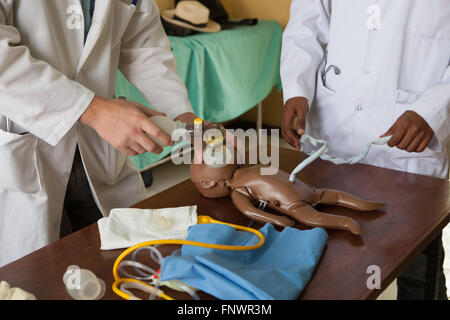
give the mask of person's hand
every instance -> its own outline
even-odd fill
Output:
[[[309,105],[307,99],[303,97],[296,97],[289,99],[283,109],[282,118],[282,134],[288,143],[298,150],[300,150],[300,136],[305,133],[305,123],[306,115],[309,109]],[[297,120],[296,126],[296,130],[291,129],[295,120]]]
[[[423,118],[415,112],[408,110],[401,115],[390,129],[380,137],[384,137],[392,135],[392,138],[388,141],[388,145],[392,147],[396,146],[397,148],[411,152],[423,152],[430,142],[434,135],[433,130]]]
[[[133,156],[147,152],[158,153],[162,153],[162,148],[148,136],[152,136],[160,141],[165,145],[173,145],[171,138],[148,118],[155,115],[165,115],[140,104],[121,99],[105,99],[96,95],[90,105],[79,119],[81,123],[91,127],[106,141],[119,150],[130,156]]]

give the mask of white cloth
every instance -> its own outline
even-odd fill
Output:
[[[163,239],[186,239],[188,234],[188,228],[197,223],[197,206],[184,206],[186,207],[155,209],[136,209],[132,208],[122,209],[113,209],[108,217],[103,218],[98,221],[98,225],[101,241],[101,250],[108,250],[126,248],[147,241]]]
[[[19,258],[58,239],[64,198],[77,144],[79,148],[94,198],[100,210],[107,216],[111,209],[128,207],[148,197],[140,175],[130,159],[106,142],[91,128],[77,122],[96,94],[108,98],[114,97],[116,75],[119,69],[138,88],[153,107],[173,118],[183,113],[192,111],[185,86],[178,75],[175,61],[161,23],[157,6],[154,0],[140,0],[135,7],[130,1],[106,0],[96,1],[91,27],[85,43],[82,9],[79,0],[0,0],[0,233],[0,266]],[[6,132],[6,116],[12,121],[14,130]]]
[[[25,291],[21,289],[16,287],[12,288],[10,286],[7,282],[1,280],[0,285],[0,300],[36,300],[36,297],[32,294]]]
[[[331,154],[344,158],[357,154],[368,141],[373,141],[385,133],[406,110],[414,111],[424,118],[436,134],[429,146],[422,153],[412,153],[385,145],[375,145],[363,162],[377,166],[443,178],[447,178],[449,163],[447,154],[450,138],[450,9],[449,0],[407,0],[403,1],[381,0],[349,0],[343,1],[321,0],[292,0],[290,19],[283,35],[281,66],[281,77],[283,85],[284,101],[294,97],[306,97],[310,104],[306,125],[306,133],[329,142]],[[324,82],[321,74],[327,70]]]

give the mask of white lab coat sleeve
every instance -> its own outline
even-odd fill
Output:
[[[45,62],[34,58],[27,47],[21,44],[21,36],[19,30],[13,26],[6,24],[10,16],[12,7],[12,1],[0,1],[0,115],[7,117],[17,124],[54,147],[74,125],[93,99],[94,93],[66,76]]]
[[[413,104],[409,109],[416,112],[418,114],[428,123],[435,133],[435,136],[428,147],[437,152],[447,147],[450,142],[450,66],[448,66],[441,81],[441,82],[425,91]]]
[[[120,60],[119,69],[129,81],[137,87],[153,108],[157,110],[165,113],[171,118],[175,118],[179,115],[188,112],[193,112],[188,96],[187,89],[178,74],[175,59],[170,49],[169,41],[162,26],[158,8],[154,0],[140,0],[137,5],[136,11],[122,39],[121,53]]]
[[[310,106],[314,97],[316,84],[316,77],[318,69],[324,55],[325,47],[328,42],[330,19],[331,4],[330,0],[293,0],[291,5],[289,22],[283,34],[281,61],[280,71],[283,89],[284,103],[291,98],[300,96],[307,98]]]

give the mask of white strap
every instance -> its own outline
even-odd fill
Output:
[[[339,158],[328,155],[329,148],[328,144],[326,140],[317,139],[310,136],[304,133],[299,142],[303,145],[308,142],[314,146],[322,145],[322,147],[316,151],[308,153],[306,153],[310,156],[300,163],[292,172],[289,178],[289,182],[294,182],[296,174],[297,174],[304,168],[315,160],[320,157],[323,160],[329,161],[337,165],[344,164],[354,164],[364,159],[367,155],[372,145],[384,145],[389,141],[392,136],[389,136],[377,139],[367,144],[365,148],[362,149],[359,155],[348,159]]]

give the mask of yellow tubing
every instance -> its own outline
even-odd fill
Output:
[[[255,229],[223,222],[214,219],[208,216],[197,216],[197,224],[201,224],[214,223],[228,225],[238,230],[242,230],[256,234],[260,240],[258,244],[246,246],[238,246],[214,244],[185,240],[175,239],[157,240],[147,241],[133,246],[122,252],[116,260],[113,266],[113,275],[115,280],[112,287],[115,293],[124,299],[128,300],[132,297],[119,289],[119,284],[127,282],[134,282],[142,284],[151,288],[153,287],[139,280],[127,278],[120,278],[118,271],[119,265],[121,262],[127,255],[136,250],[143,247],[161,244],[169,244],[188,245],[221,250],[236,251],[241,251],[254,250],[259,248],[264,244],[265,240],[264,235],[259,231]],[[166,295],[161,291],[159,296],[167,300],[173,300],[172,298]]]

